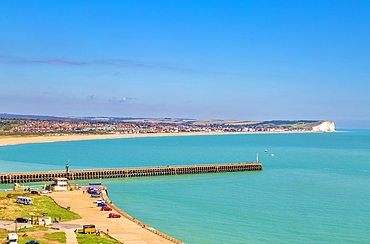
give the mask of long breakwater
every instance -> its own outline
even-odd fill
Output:
[[[246,162],[248,163],[224,164],[198,165],[182,166],[165,166],[151,167],[129,168],[105,169],[74,170],[57,171],[39,172],[6,173],[0,174],[0,184],[26,183],[27,182],[45,182],[52,181],[58,177],[68,178],[70,180],[104,179],[105,178],[119,178],[138,177],[153,176],[176,175],[191,174],[214,173],[230,172],[249,171],[257,171],[262,170],[262,163],[258,162]]]

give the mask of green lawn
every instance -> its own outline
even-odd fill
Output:
[[[17,233],[22,233],[20,234],[32,232],[41,231],[49,230],[49,227],[39,226],[34,226],[30,228],[22,228],[18,230],[17,229]]]
[[[60,242],[61,243],[66,243],[66,236],[64,232],[56,232],[49,234],[45,234],[44,237],[46,239]]]
[[[9,232],[5,230],[0,230],[0,238],[1,242],[0,243],[6,243],[5,240],[6,239]],[[5,241],[2,241],[3,240]]]
[[[102,233],[100,236],[93,234],[89,234],[77,233],[77,240],[79,244],[88,244],[92,243],[107,244],[117,244],[122,243],[114,239],[109,236]]]
[[[45,242],[35,238],[33,238],[29,236],[23,237],[24,236],[19,236],[19,242],[17,243],[25,243],[31,240],[35,240],[39,242],[41,244],[48,244],[48,242]]]
[[[60,207],[49,196],[43,195],[38,195],[26,193],[6,193],[2,192],[0,195],[0,220],[14,220],[18,217],[24,217],[31,218],[31,215],[42,215],[49,216],[52,218],[52,222],[55,219],[63,221],[67,221],[81,218],[78,214]],[[34,204],[30,205],[26,205],[20,204],[15,203],[17,196],[24,196],[31,197]]]

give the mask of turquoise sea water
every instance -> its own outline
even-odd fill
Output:
[[[225,163],[255,161],[257,152],[264,168],[261,172],[228,173],[119,179],[103,179],[103,184],[108,185],[109,195],[113,202],[125,211],[150,226],[187,243],[370,243],[370,131],[344,131],[335,133],[265,134],[199,136],[137,138],[5,146],[0,148],[1,172],[64,170],[65,163],[69,160],[70,169],[104,168]]]

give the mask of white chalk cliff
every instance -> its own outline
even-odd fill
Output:
[[[323,121],[322,123],[316,126],[314,126],[312,127],[312,131],[317,132],[330,132],[335,131],[335,126],[334,122],[328,121]]]

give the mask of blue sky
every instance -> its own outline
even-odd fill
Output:
[[[274,119],[327,119],[335,121],[370,120],[370,1],[179,1],[136,1],[0,1],[0,112],[8,113],[70,116],[171,117],[203,119],[269,120]]]

